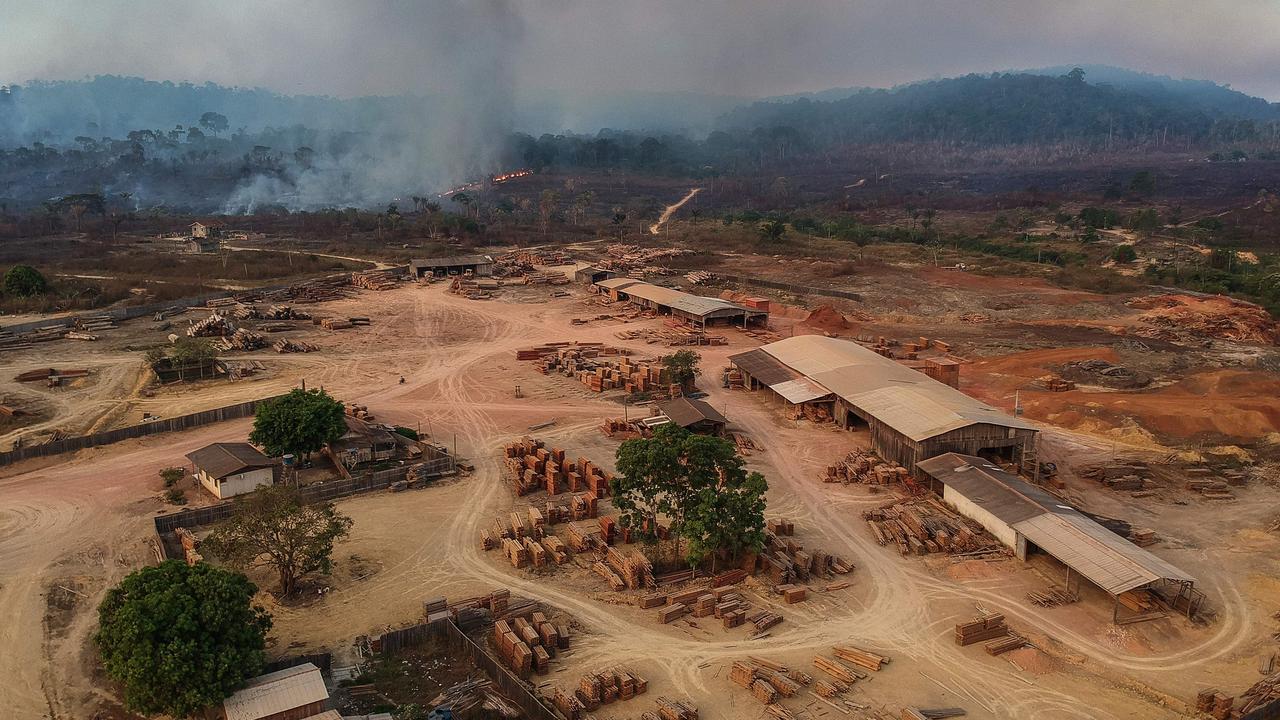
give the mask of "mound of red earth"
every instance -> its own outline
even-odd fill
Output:
[[[806,327],[819,332],[835,334],[848,331],[854,327],[847,317],[838,310],[829,305],[821,305],[810,312],[808,316],[801,324]]]
[[[1280,344],[1280,326],[1262,306],[1222,296],[1195,296],[1180,294],[1165,294],[1132,299],[1127,304],[1131,307],[1148,310],[1137,318],[1142,322],[1156,327],[1147,332],[1140,329],[1136,334],[1164,339],[1176,339],[1180,336],[1197,336],[1251,343]]]

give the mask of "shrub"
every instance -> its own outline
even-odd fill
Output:
[[[21,297],[30,297],[45,293],[48,289],[48,283],[44,276],[34,268],[28,265],[19,264],[12,267],[6,272],[3,278],[4,293]]]
[[[188,502],[184,491],[182,488],[172,487],[166,491],[165,496],[166,501],[175,505],[184,505]]]
[[[158,471],[166,488],[172,488],[185,477],[185,472],[182,468],[176,467],[168,467]]]

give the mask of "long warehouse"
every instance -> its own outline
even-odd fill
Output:
[[[767,387],[791,405],[817,404],[823,407],[841,428],[869,430],[872,450],[914,472],[917,462],[952,450],[1025,465],[1028,472],[1035,473],[1035,427],[967,395],[954,388],[851,341],[806,334],[782,340],[729,358],[751,389]]]
[[[954,453],[948,453],[920,462],[917,467],[929,479],[930,487],[958,512],[981,525],[1022,560],[1039,551],[1051,556],[1067,567],[1067,590],[1073,571],[1117,599],[1113,619],[1120,619],[1120,596],[1148,589],[1176,608],[1191,613],[1204,596],[1194,589],[1194,578],[1146,550],[1126,540],[1038,486],[1032,485],[980,458]],[[1144,602],[1140,594],[1123,598],[1132,604]]]
[[[610,278],[593,283],[594,291],[608,294],[614,301],[626,301],[680,318],[702,327],[719,323],[745,325],[767,321],[768,310],[748,307],[720,299],[695,295],[630,278]]]

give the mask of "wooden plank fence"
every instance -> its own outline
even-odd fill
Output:
[[[177,432],[213,423],[252,416],[260,404],[274,400],[281,396],[273,396],[185,415],[155,420],[136,425],[104,431],[85,436],[78,436],[41,444],[18,448],[5,452],[0,452],[0,466],[9,465],[30,458],[51,456],[114,443],[129,439],[169,432]]]
[[[492,680],[504,696],[520,707],[523,713],[522,717],[534,720],[560,720],[559,715],[541,698],[504,665],[488,653],[460,629],[450,617],[430,623],[426,623],[384,633],[380,639],[381,654],[386,655],[432,640],[447,643],[450,649],[466,651],[473,660]]]
[[[453,457],[446,455],[419,464],[402,466],[372,473],[367,473],[344,479],[301,486],[298,490],[303,502],[308,504],[328,501],[343,497],[387,488],[392,484],[406,479],[411,471],[418,478],[442,477],[453,473],[456,469]],[[231,499],[207,507],[186,509],[171,514],[156,516],[154,522],[156,532],[162,536],[181,526],[188,529],[212,524],[228,519],[234,511],[235,500]]]

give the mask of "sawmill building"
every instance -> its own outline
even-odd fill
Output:
[[[1022,463],[1034,473],[1036,428],[948,385],[852,341],[815,335],[803,335],[782,340],[728,358],[743,375],[749,389],[768,388],[789,405],[817,405],[842,428],[868,430],[872,449],[883,458],[915,472],[916,462],[948,452],[961,452],[1003,461]]]
[[[663,315],[670,315],[701,327],[718,324],[732,324],[745,327],[749,324],[757,324],[767,321],[769,311],[745,306],[716,298],[700,296],[669,288],[659,286],[631,278],[610,278],[593,283],[593,287],[596,292],[607,294],[615,301],[628,301],[639,306],[652,309]]]
[[[1001,469],[981,458],[955,453],[948,453],[922,461],[917,466],[933,490],[958,512],[980,525],[1023,560],[1036,553],[1047,554],[1066,566],[1066,587],[1070,591],[1072,574],[1082,577],[1115,598],[1140,590],[1151,591],[1178,608],[1191,612],[1202,596],[1194,589],[1195,580],[1188,574],[1110,530],[1045,490]],[[1117,620],[1121,604],[1117,601],[1115,608]]]
[[[487,276],[492,274],[494,263],[492,257],[485,255],[458,255],[411,260],[410,264],[410,273],[412,278],[422,278],[428,275],[444,276],[453,275],[465,275],[469,273],[475,276]]]

